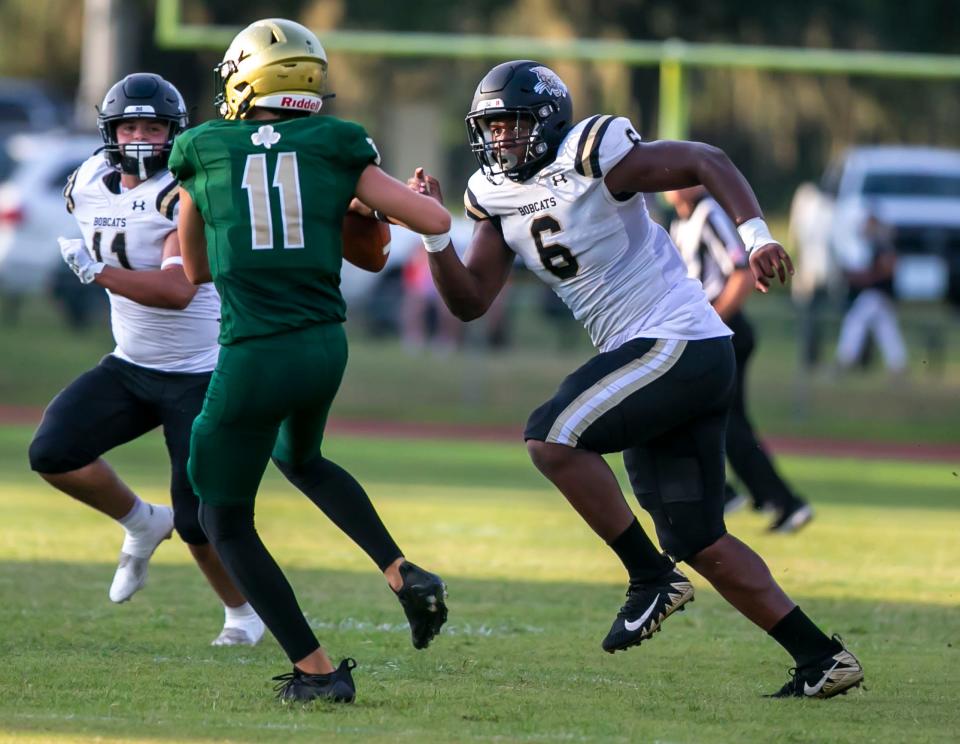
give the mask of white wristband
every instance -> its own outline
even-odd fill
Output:
[[[160,266],[161,270],[165,269],[169,266],[177,265],[182,266],[184,262],[182,256],[170,256],[163,260]]]
[[[445,234],[433,235],[421,235],[424,247],[429,253],[437,253],[442,251],[450,244],[451,240],[449,233],[443,233]]]
[[[737,230],[749,255],[754,249],[770,243],[775,243],[779,242],[773,238],[765,221],[760,217],[756,217],[750,219],[738,226]]]

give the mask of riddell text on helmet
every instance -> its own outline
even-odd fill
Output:
[[[314,98],[298,98],[285,96],[281,99],[280,106],[284,108],[290,108],[306,110],[314,112],[318,111],[321,106],[321,101]]]

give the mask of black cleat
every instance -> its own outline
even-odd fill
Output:
[[[808,502],[798,500],[778,514],[768,529],[768,532],[785,534],[794,533],[798,531],[808,524],[814,518],[814,511]]]
[[[773,698],[786,698],[790,697],[826,699],[841,694],[845,694],[850,689],[860,686],[864,678],[863,668],[859,662],[844,646],[839,636],[834,635],[833,639],[841,645],[841,650],[836,653],[804,667],[790,669],[791,679],[777,692],[766,697]]]
[[[649,638],[660,629],[662,622],[674,612],[682,609],[687,602],[693,601],[694,589],[687,577],[674,567],[669,573],[655,583],[642,584],[631,582],[628,588],[626,602],[619,612],[609,632],[602,643],[603,650],[612,653],[632,647]]]
[[[432,639],[436,636],[447,619],[448,612],[445,601],[447,595],[446,586],[440,577],[423,569],[408,561],[398,566],[403,582],[401,589],[396,593],[410,625],[413,646],[417,649],[426,648]]]
[[[351,672],[357,665],[353,658],[345,658],[336,670],[327,674],[308,674],[295,667],[292,672],[272,677],[278,683],[274,688],[280,701],[285,702],[306,702],[318,699],[328,700],[333,702],[352,703],[355,697],[355,686]]]

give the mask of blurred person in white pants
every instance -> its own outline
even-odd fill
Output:
[[[862,269],[846,269],[845,274],[849,284],[852,302],[843,320],[837,348],[837,363],[841,370],[848,370],[861,358],[868,336],[871,335],[879,348],[888,371],[897,376],[905,372],[907,360],[906,348],[897,318],[893,287],[893,277],[896,259],[891,229],[872,213],[868,213],[864,224],[862,238],[867,267]]]

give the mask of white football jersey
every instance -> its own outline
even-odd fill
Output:
[[[102,155],[97,154],[85,161],[70,177],[64,190],[67,207],[79,223],[88,252],[98,260],[109,266],[133,270],[160,270],[164,240],[176,227],[178,196],[177,182],[168,171],[163,170],[131,190],[120,191],[120,174],[106,163]],[[183,310],[149,307],[109,291],[112,330],[116,346],[113,354],[133,364],[162,371],[192,373],[212,371],[217,362],[220,309],[219,298],[212,283],[201,285],[188,307]]]
[[[508,245],[540,279],[547,283],[582,323],[599,351],[609,351],[636,337],[693,340],[733,335],[706,300],[699,282],[688,277],[686,267],[667,233],[649,217],[642,194],[613,195],[602,179],[640,140],[628,118],[596,115],[574,126],[561,144],[556,160],[523,184],[508,179],[495,186],[479,170],[470,178],[464,199],[467,215],[476,220],[491,219]]]

